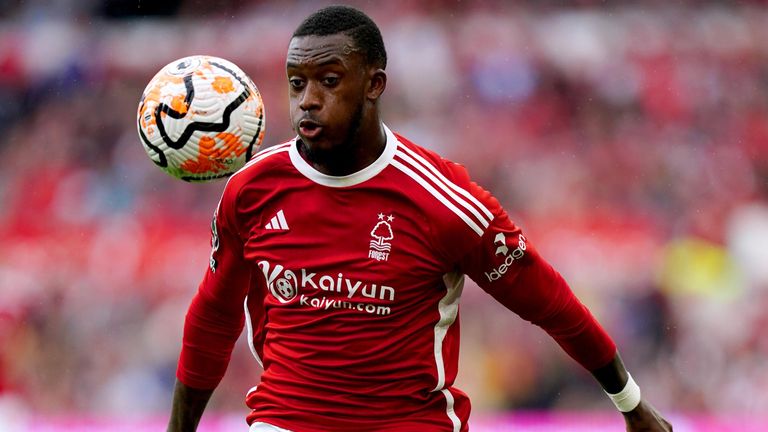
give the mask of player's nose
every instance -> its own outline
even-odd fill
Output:
[[[306,85],[302,94],[299,102],[299,106],[302,111],[306,111],[317,110],[322,106],[322,92],[321,92],[318,84],[310,81]]]

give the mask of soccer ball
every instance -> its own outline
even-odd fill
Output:
[[[198,55],[178,59],[165,66],[154,76],[145,89],[139,103],[137,118],[138,132],[145,150],[152,161],[171,176],[190,182],[204,182],[227,177],[242,167],[262,143],[265,129],[264,107],[260,93],[251,79],[233,63],[217,57]]]

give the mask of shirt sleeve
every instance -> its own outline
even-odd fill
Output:
[[[226,188],[212,221],[212,250],[209,265],[187,312],[185,321],[182,348],[177,369],[177,378],[187,386],[200,389],[214,389],[223,377],[228,365],[234,345],[244,326],[244,301],[248,293],[251,279],[251,268],[245,261],[243,255],[243,244],[235,223],[233,191]]]
[[[616,345],[587,308],[579,301],[563,278],[549,263],[544,260],[518,226],[513,223],[494,197],[474,183],[470,183],[470,192],[490,210],[494,217],[479,241],[460,262],[460,269],[475,281],[479,286],[507,308],[526,320],[542,328],[576,361],[588,370],[593,370],[609,363],[616,354]]]

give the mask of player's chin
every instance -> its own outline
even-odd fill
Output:
[[[299,133],[299,137],[309,151],[316,155],[326,154],[334,151],[340,148],[339,142],[325,135],[321,135],[306,137]]]

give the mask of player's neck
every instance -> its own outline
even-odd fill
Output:
[[[298,148],[300,155],[315,169],[324,174],[334,176],[342,176],[349,175],[362,170],[376,161],[383,152],[386,146],[386,134],[382,123],[378,119],[359,128],[355,136],[351,137],[350,141],[327,152],[310,151],[304,143],[300,142]]]

